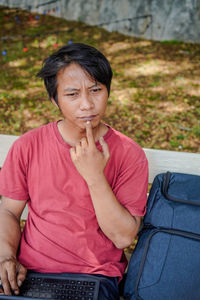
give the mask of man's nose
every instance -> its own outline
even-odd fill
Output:
[[[81,96],[80,103],[80,109],[83,110],[88,110],[93,108],[94,106],[94,104],[91,96],[85,93],[86,94],[82,94]]]

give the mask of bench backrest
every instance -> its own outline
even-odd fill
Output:
[[[150,149],[144,148],[149,164],[149,183],[151,183],[156,175],[167,171],[185,173],[200,175],[200,153],[193,153],[173,151],[160,150]],[[4,135],[0,134],[0,168],[1,168],[8,152],[8,151],[13,143],[19,136],[8,135]],[[25,210],[21,218],[26,218],[28,212]]]

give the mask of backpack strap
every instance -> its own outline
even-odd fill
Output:
[[[163,176],[162,192],[166,199],[172,201],[178,202],[190,205],[200,206],[200,203],[192,201],[189,201],[175,197],[172,196],[168,194],[168,191],[170,179],[171,174],[170,172],[166,172]]]

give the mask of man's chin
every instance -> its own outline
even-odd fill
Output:
[[[92,129],[93,129],[99,126],[100,124],[100,120],[96,120],[92,119],[94,120],[88,120],[84,121],[81,125],[81,128],[84,128],[84,131],[86,129],[86,125],[88,121],[91,123]]]

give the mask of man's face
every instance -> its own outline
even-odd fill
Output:
[[[64,69],[61,69],[57,75],[57,86],[58,104],[68,126],[72,128],[78,128],[82,130],[85,129],[86,123],[88,120],[91,121],[92,127],[94,128],[98,126],[104,114],[106,107],[108,98],[108,94],[106,86],[98,82],[95,82],[78,64],[72,63]]]

